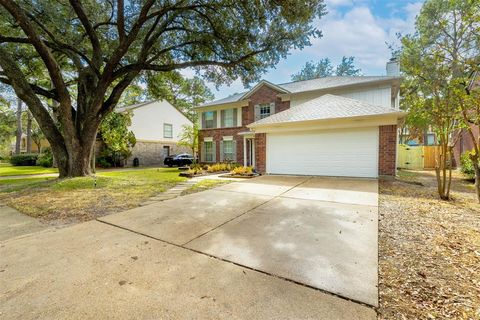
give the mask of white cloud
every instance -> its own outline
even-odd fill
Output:
[[[371,10],[367,6],[354,7],[344,13],[330,9],[330,14],[319,21],[318,26],[322,31],[324,36],[314,41],[313,46],[306,49],[311,55],[315,55],[319,59],[325,57],[330,57],[334,62],[339,60],[343,56],[355,56],[357,63],[366,74],[382,74],[384,71],[385,63],[390,57],[390,51],[385,43],[399,43],[396,34],[399,33],[405,34],[414,31],[414,20],[421,7],[421,3],[409,3],[402,8],[405,18],[380,18],[373,15]]]

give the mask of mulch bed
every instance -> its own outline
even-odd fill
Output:
[[[380,304],[378,311],[380,319],[480,319],[480,206],[476,201],[473,187],[459,175],[455,173],[452,188],[453,201],[439,201],[435,188],[434,172],[421,172],[408,178],[408,183],[400,181],[384,181],[380,183],[380,193],[379,210],[380,214],[379,231],[379,282]]]

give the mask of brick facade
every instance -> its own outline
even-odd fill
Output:
[[[192,153],[189,149],[184,147],[180,147],[175,143],[162,142],[150,141],[137,141],[135,145],[132,150],[132,155],[128,158],[126,162],[126,166],[133,166],[133,159],[138,158],[140,166],[163,165],[164,158],[164,153],[163,146],[170,146],[170,155],[182,153]]]
[[[278,91],[268,86],[264,85],[250,96],[248,106],[242,108],[242,123],[240,127],[230,128],[202,129],[199,133],[199,139],[200,143],[207,137],[212,137],[216,145],[216,161],[218,162],[220,158],[220,153],[219,142],[226,136],[232,136],[236,142],[236,161],[242,165],[244,161],[244,138],[238,133],[249,131],[246,126],[254,121],[254,106],[258,104],[275,102],[275,112],[277,113],[288,109],[290,106],[290,101],[281,101]],[[396,155],[397,129],[396,125],[379,126],[379,175],[387,175],[394,176],[396,173]],[[255,169],[263,174],[266,170],[266,134],[255,134]]]
[[[199,135],[199,140],[201,144],[205,137],[212,137],[214,142],[216,145],[216,161],[218,162],[220,158],[220,152],[219,143],[224,136],[232,136],[236,142],[236,162],[243,164],[244,162],[244,141],[243,136],[239,135],[240,132],[250,131],[246,126],[255,121],[254,106],[258,104],[275,102],[275,112],[277,113],[286,110],[290,107],[290,101],[281,101],[281,98],[277,96],[280,92],[266,85],[263,85],[249,97],[249,102],[248,106],[242,108],[242,121],[241,126],[233,128],[226,128],[204,129],[200,130]],[[265,134],[255,134],[255,169],[259,172],[265,172],[266,144],[265,146],[266,139]]]
[[[396,159],[397,137],[397,125],[386,125],[384,126],[379,126],[379,175],[382,176],[382,175],[395,176],[396,172]]]

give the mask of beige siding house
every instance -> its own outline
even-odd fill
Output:
[[[192,125],[192,122],[180,111],[168,102],[164,100],[156,100],[137,104],[125,107],[119,108],[115,111],[120,112],[132,111],[132,124],[130,128],[136,137],[137,142],[132,151],[132,156],[127,161],[128,166],[133,165],[133,160],[138,157],[140,165],[161,165],[166,156],[183,152],[190,151],[177,146],[183,125]]]

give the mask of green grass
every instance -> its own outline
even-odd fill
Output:
[[[33,187],[40,186],[50,180],[55,179],[54,177],[32,177],[31,178],[27,178],[5,179],[0,179],[0,192],[10,192],[19,191],[24,189]]]
[[[58,173],[58,169],[56,168],[47,168],[39,166],[13,166],[9,164],[5,163],[1,163],[0,166],[0,177],[9,176],[30,175],[39,174]]]
[[[0,179],[0,200],[22,212],[35,217],[41,217],[49,220],[60,219],[83,221],[113,212],[125,210],[139,205],[151,197],[165,191],[187,178],[179,177],[179,171],[175,168],[151,168],[97,173],[95,176],[64,179],[37,177],[13,179]]]

